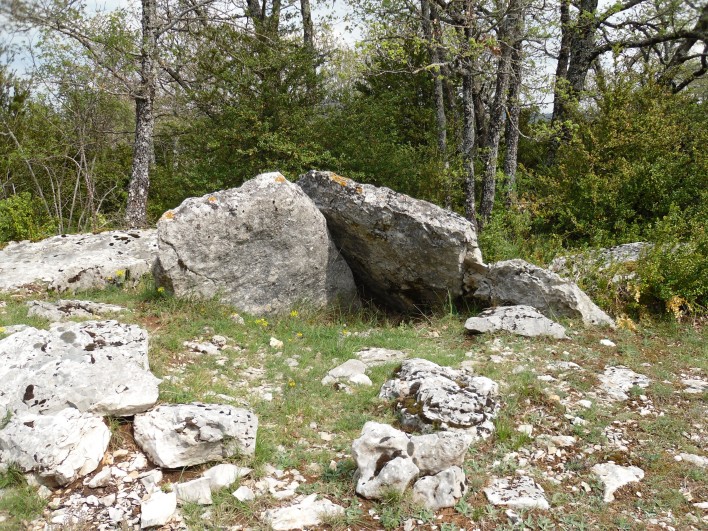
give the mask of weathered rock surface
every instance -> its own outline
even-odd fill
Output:
[[[31,286],[36,286],[57,291],[80,290],[105,287],[109,282],[130,283],[139,280],[142,275],[149,272],[153,264],[157,251],[156,230],[130,230],[126,231],[113,231],[96,234],[65,235],[53,237],[34,243],[27,241],[13,242],[0,251],[0,291],[12,291]]]
[[[678,456],[680,459],[682,461],[701,468],[708,469],[708,457],[700,456],[700,455],[684,453],[680,453]]]
[[[72,317],[89,318],[101,316],[110,313],[118,313],[125,312],[126,308],[116,305],[79,300],[59,300],[55,302],[36,300],[27,302],[28,310],[28,316],[34,316],[46,319],[52,321],[61,321]]]
[[[464,490],[465,479],[462,470],[456,471],[451,469],[462,465],[466,453],[473,440],[472,436],[465,432],[443,432],[418,436],[409,435],[388,425],[368,421],[362,430],[361,436],[352,443],[352,454],[358,468],[356,479],[356,492],[367,498],[377,499],[390,490],[402,493],[418,478],[431,477],[420,485],[418,490],[422,501],[429,502],[434,505],[450,499],[453,494]],[[446,470],[448,474],[440,474]]]
[[[615,500],[614,493],[620,488],[632,482],[639,482],[644,476],[644,471],[638,467],[634,466],[628,466],[628,467],[617,465],[613,463],[601,463],[593,466],[591,470],[597,476],[604,485],[604,489],[603,500],[608,503]]]
[[[174,490],[176,494],[178,504],[191,503],[196,503],[202,505],[212,505],[211,488],[211,480],[205,477],[201,477],[190,481],[174,484]]]
[[[365,373],[367,366],[361,361],[357,359],[350,359],[331,370],[328,373],[320,382],[324,385],[331,385],[338,382],[343,383],[349,383],[357,385],[371,386],[372,382]]]
[[[548,269],[564,277],[576,280],[593,273],[601,272],[613,266],[638,262],[643,253],[651,248],[652,244],[644,242],[634,242],[608,248],[593,250],[583,253],[557,257],[549,265]]]
[[[405,427],[419,431],[430,431],[433,427],[441,429],[465,429],[478,438],[486,438],[494,429],[493,421],[499,408],[498,385],[488,377],[472,376],[466,372],[440,366],[425,359],[413,359],[404,361],[395,379],[387,381],[382,387],[379,397],[397,400],[402,423]]]
[[[372,348],[374,347],[361,350],[353,354],[368,367],[373,367],[391,363],[400,362],[406,359],[408,356],[404,351],[381,348]]]
[[[165,493],[159,490],[151,493],[148,499],[141,504],[141,518],[140,525],[142,529],[161,526],[169,522],[176,510],[177,504],[176,492]]]
[[[334,239],[358,280],[368,293],[387,305],[403,311],[418,311],[422,308],[443,305],[450,297],[454,299],[462,296],[465,276],[483,265],[474,226],[462,217],[425,201],[417,200],[389,189],[358,183],[329,172],[312,171],[300,177],[298,184],[314,201],[327,219],[327,223]]]
[[[412,491],[412,498],[414,502],[431,510],[436,511],[443,508],[452,507],[466,494],[467,488],[465,475],[462,469],[457,466],[453,466],[435,475],[423,477],[416,482]]]
[[[566,338],[566,332],[564,327],[544,316],[533,307],[524,305],[502,306],[485,310],[475,317],[470,317],[465,323],[465,330],[475,334],[495,332],[500,330],[528,337],[548,336],[560,339]]]
[[[491,504],[506,506],[515,509],[538,509],[545,510],[549,509],[549,504],[545,497],[543,488],[535,482],[531,477],[524,476],[509,479],[505,478],[495,479],[490,487],[484,488],[484,493]]]
[[[530,305],[548,317],[566,316],[573,318],[581,318],[585,324],[614,326],[614,321],[590,300],[588,296],[575,284],[562,278],[554,273],[519,259],[514,259],[490,264],[485,274],[469,277],[474,297],[495,306],[508,305]]]
[[[164,214],[158,224],[159,263],[155,270],[157,282],[180,296],[194,295],[210,299],[218,294],[223,301],[254,314],[281,313],[297,303],[306,302],[315,306],[323,306],[340,300],[349,304],[356,299],[356,290],[350,270],[330,239],[325,219],[314,204],[299,187],[289,182],[279,172],[260,175],[236,188],[185,200],[179,207]]]
[[[324,518],[336,516],[344,514],[344,508],[326,499],[317,500],[317,494],[313,494],[308,496],[298,503],[291,506],[266,511],[263,515],[263,519],[267,522],[274,531],[283,531],[299,529],[305,529],[320,525]]]
[[[110,431],[99,416],[88,413],[82,413],[72,408],[67,408],[52,415],[41,415],[25,412],[12,417],[6,427],[0,431],[0,463],[15,463],[24,471],[35,471],[50,483],[61,485],[66,485],[96,469],[101,461],[108,446],[110,438]]]
[[[224,405],[194,403],[192,404],[166,405],[159,406],[149,412],[134,416],[134,434],[136,442],[152,461],[162,467],[175,468],[200,464],[211,461],[219,461],[238,454],[254,455],[258,420],[254,414],[246,410]]]
[[[138,326],[122,324],[115,321],[87,321],[82,323],[53,324],[48,331],[28,327],[0,340],[0,416],[6,411],[18,412],[29,411],[42,414],[54,412],[70,407],[93,413],[111,415],[130,415],[145,411],[157,402],[159,380],[148,370],[148,333]]]
[[[216,465],[204,472],[203,477],[208,478],[210,482],[210,486],[212,491],[218,490],[225,487],[229,486],[239,479],[250,474],[252,470],[249,468],[241,467],[228,463]]]
[[[651,381],[645,376],[637,373],[623,366],[617,366],[615,367],[606,367],[605,372],[597,377],[601,384],[600,389],[606,397],[613,401],[623,401],[629,398],[627,392],[634,387],[647,388]]]

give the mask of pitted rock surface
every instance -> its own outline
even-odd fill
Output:
[[[339,301],[349,304],[356,299],[356,290],[350,269],[331,241],[325,219],[309,197],[297,186],[289,182],[279,172],[260,175],[236,188],[185,200],[179,207],[164,214],[158,224],[159,262],[155,269],[156,281],[179,296],[196,296],[209,299],[217,295],[224,301],[252,314],[283,313],[295,304],[305,302],[320,307]]]
[[[523,305],[516,306],[502,306],[485,310],[478,315],[467,319],[464,326],[467,331],[477,334],[482,333],[492,333],[500,330],[527,337],[548,336],[563,340],[567,337],[565,328],[559,324],[547,318],[531,306]]]
[[[0,463],[15,463],[25,472],[34,471],[50,483],[63,486],[94,471],[102,460],[110,439],[110,431],[101,418],[89,413],[82,413],[72,408],[67,408],[50,415],[39,415],[34,413],[24,412],[12,417],[6,427],[0,431]]]
[[[515,509],[520,509],[524,510],[533,509],[547,510],[550,506],[545,497],[543,488],[535,482],[532,478],[525,476],[520,477],[495,479],[490,487],[484,488],[484,493],[491,504],[505,506]]]
[[[465,276],[481,267],[483,263],[474,225],[462,217],[425,201],[417,200],[389,189],[358,183],[329,172],[312,171],[300,177],[298,183],[313,200],[327,219],[328,226],[334,239],[358,280],[370,294],[383,303],[403,311],[419,311],[423,308],[441,306],[447,301],[462,296]]]
[[[417,480],[428,477],[437,479],[426,480],[419,490],[428,493],[420,499],[431,503],[430,508],[462,489],[459,484],[466,482],[461,468],[458,473],[439,474],[452,468],[461,466],[473,438],[468,432],[446,432],[417,436],[407,434],[388,425],[368,421],[363,428],[361,436],[352,443],[352,454],[358,468],[356,476],[356,492],[366,498],[377,499],[390,490],[402,493]],[[439,490],[438,498],[433,494]]]
[[[467,372],[440,366],[425,359],[413,359],[404,361],[395,379],[387,381],[382,387],[378,397],[397,400],[404,428],[425,432],[435,429],[465,429],[478,438],[486,438],[494,429],[493,421],[499,408],[498,384],[488,378],[479,376],[471,376]]]
[[[33,316],[43,318],[52,321],[61,321],[72,317],[89,318],[100,316],[109,313],[118,313],[125,312],[126,308],[117,305],[98,303],[89,301],[77,300],[59,300],[55,302],[36,300],[27,302],[28,310],[28,316]]]
[[[414,503],[421,505],[431,510],[436,511],[443,508],[452,507],[466,494],[467,490],[466,478],[463,470],[457,466],[453,466],[432,476],[425,476],[418,480],[413,487],[412,496]]]
[[[475,298],[493,305],[530,305],[549,318],[564,316],[582,319],[586,325],[606,325],[614,327],[614,322],[607,314],[594,304],[588,296],[574,283],[564,279],[552,272],[519,259],[490,263],[487,270],[483,275],[470,277],[471,288]]]
[[[605,397],[612,401],[620,401],[627,400],[630,396],[626,393],[634,387],[645,388],[649,386],[650,380],[645,375],[639,374],[623,366],[617,366],[613,367],[606,367],[605,372],[597,377],[601,384],[600,389]]]
[[[56,412],[68,407],[73,407],[83,412],[111,415],[130,415],[147,410],[157,402],[159,380],[148,370],[148,333],[138,326],[122,324],[115,321],[88,321],[81,323],[55,323],[47,331],[29,327],[0,340],[0,415],[6,411],[19,412],[28,411],[41,414]]]
[[[74,291],[105,287],[112,282],[133,283],[150,271],[157,253],[156,230],[111,231],[95,234],[85,234],[56,236],[34,243],[27,241],[13,242],[0,251],[0,291],[13,291],[29,286],[36,286],[61,292],[69,290]]]
[[[166,405],[159,406],[149,412],[134,416],[134,431],[135,441],[154,463],[162,467],[176,468],[200,464],[211,461],[219,461],[238,454],[254,455],[258,420],[254,414],[246,410],[224,405],[194,403],[192,404]]]

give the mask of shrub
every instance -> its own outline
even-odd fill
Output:
[[[29,239],[37,240],[52,234],[56,227],[55,221],[47,215],[40,201],[27,192],[13,195],[4,200],[0,200],[0,242],[16,241]]]

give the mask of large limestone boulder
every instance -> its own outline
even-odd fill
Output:
[[[404,361],[395,378],[386,382],[381,389],[378,397],[396,400],[402,425],[406,428],[424,432],[428,432],[434,429],[458,429],[465,430],[475,438],[487,438],[494,429],[493,421],[499,409],[499,388],[497,383],[486,377],[470,375],[464,371],[443,367],[425,359],[412,359]]]
[[[315,306],[323,306],[338,300],[349,303],[357,297],[351,271],[330,239],[325,219],[314,204],[299,187],[289,182],[279,172],[260,175],[236,188],[185,200],[179,207],[164,214],[158,224],[159,262],[155,270],[157,282],[180,296],[219,297],[224,301],[253,314],[283,313],[296,303],[305,302]]]
[[[352,443],[352,454],[358,468],[356,475],[356,492],[365,498],[377,499],[391,491],[402,493],[415,482],[414,497],[426,507],[436,510],[440,508],[453,506],[466,491],[466,479],[461,467],[473,438],[470,434],[462,431],[419,435],[410,435],[391,426],[374,422],[367,422],[362,430],[361,436]]]
[[[205,463],[211,461],[219,461],[235,455],[254,455],[258,422],[257,416],[246,410],[224,405],[193,403],[194,404],[161,405],[146,413],[134,416],[134,436],[136,442],[155,464],[168,468],[177,468]]]
[[[484,274],[470,278],[474,297],[495,306],[510,305],[530,305],[549,318],[563,316],[582,319],[585,324],[614,326],[614,322],[607,314],[594,304],[588,296],[574,283],[563,279],[557,274],[519,259],[491,263]]]
[[[0,251],[0,291],[12,291],[29,287],[38,287],[59,291],[71,291],[102,288],[111,283],[132,283],[151,270],[157,251],[156,230],[130,230],[126,231],[112,231],[95,234],[61,235],[33,243],[28,241],[13,242]]]
[[[130,415],[147,410],[157,402],[159,380],[148,369],[148,338],[145,330],[135,325],[128,325],[112,321],[88,321],[81,323],[53,324],[48,331],[27,327],[0,340],[0,417],[7,413],[30,412],[46,415],[72,406],[82,412],[110,415]]]
[[[471,272],[481,268],[482,258],[477,242],[475,227],[462,217],[425,201],[417,200],[389,189],[358,183],[329,172],[312,171],[300,177],[298,184],[314,201],[327,219],[328,226],[334,239],[358,280],[370,295],[387,305],[403,311],[418,311],[423,308],[442,305],[450,298],[455,299],[463,295],[464,278]]]
[[[50,484],[65,485],[94,471],[102,460],[110,439],[110,431],[101,418],[93,414],[83,413],[73,408],[67,408],[50,415],[41,415],[25,412],[10,419],[8,424],[0,431],[0,464],[14,463],[26,472],[35,471]]]

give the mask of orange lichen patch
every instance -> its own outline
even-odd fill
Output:
[[[168,210],[162,215],[161,219],[167,220],[171,220],[174,219],[174,213],[172,210]]]
[[[282,175],[279,175],[279,176],[275,178],[275,182],[279,183],[283,183],[287,181],[286,180]]]
[[[330,175],[330,179],[335,182],[339,184],[343,187],[347,187],[350,181],[347,179],[334,173]]]
[[[209,202],[212,203],[216,202],[217,200],[218,199],[214,196],[210,196],[208,199]]]

